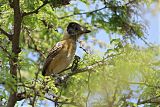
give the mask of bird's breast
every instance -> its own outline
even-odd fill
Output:
[[[65,69],[71,64],[75,54],[76,48],[76,43],[75,43],[71,41],[66,41],[65,43],[64,41],[63,47],[62,49],[56,57],[54,57],[49,66],[49,71],[52,75],[52,73],[55,74],[53,73],[58,73]]]
[[[72,61],[75,54],[76,48],[76,44],[71,42],[69,42],[68,45],[67,44],[64,50],[66,54],[66,58],[68,61]]]
[[[71,40],[67,40],[64,44],[64,46],[62,50],[62,54],[61,52],[62,58],[60,59],[64,59],[62,61],[64,62],[61,62],[66,64],[64,65],[68,66],[72,61],[74,57],[76,49],[76,42],[75,42]]]

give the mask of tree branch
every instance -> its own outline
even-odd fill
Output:
[[[55,26],[51,23],[47,23],[47,21],[43,19],[41,20],[45,27],[47,27],[47,29],[51,29]],[[56,31],[56,30],[55,29],[55,31]]]
[[[30,39],[34,47],[33,47],[29,44],[28,43],[28,48],[32,49],[39,53],[41,57],[42,56],[44,58],[45,58],[44,54],[38,47],[35,40],[30,36],[30,33],[28,29],[29,28],[25,28],[28,34],[28,36]]]
[[[147,42],[145,39],[146,38],[141,37],[140,38],[148,47],[152,47],[152,44]]]
[[[61,101],[57,101],[57,103],[62,104],[68,104],[72,105],[77,106],[77,104],[73,102],[69,102]],[[47,97],[43,97],[46,99],[50,101],[55,102],[55,100]]]
[[[11,57],[10,53],[7,51],[7,49],[0,45],[0,48],[9,56],[7,57]]]
[[[45,0],[41,6],[40,6],[36,9],[32,11],[27,13],[25,11],[22,15],[22,17],[23,17],[33,14],[38,14],[41,8],[43,8],[46,4],[51,3],[47,0]],[[69,4],[70,0],[62,0],[56,3],[52,3],[57,5],[53,5],[53,8],[56,8],[59,4],[61,6]]]
[[[88,93],[87,94],[86,101],[85,104],[86,102],[86,107],[88,107],[89,103],[88,105],[90,94],[91,96],[91,91],[90,82],[91,72],[89,72],[88,76],[87,85],[88,90],[87,88]]]
[[[17,76],[18,64],[17,65],[18,60],[18,56],[21,50],[19,44],[20,46],[20,39],[21,25],[22,19],[20,7],[20,0],[13,0],[13,3],[14,7],[13,5],[14,17],[14,32],[12,40],[12,54],[14,55],[10,62],[9,61],[10,67],[10,74],[14,76],[12,77],[16,80],[17,80]],[[14,107],[17,101],[16,97],[17,93],[17,88],[15,85],[16,90],[13,90],[13,92],[10,92],[10,94],[7,105],[6,107]]]
[[[129,0],[129,2],[124,5],[128,5],[138,2],[138,0]]]
[[[160,86],[158,85],[151,85],[147,83],[143,82],[133,82],[123,81],[129,84],[135,84],[140,85],[144,85],[148,87],[152,87],[155,88],[160,89]]]
[[[77,74],[85,72],[92,70],[92,71],[96,71],[94,69],[96,68],[94,67],[102,66],[108,64],[109,64],[107,60],[108,59],[114,57],[118,55],[119,55],[121,54],[116,54],[114,55],[110,55],[106,57],[99,61],[97,61],[93,64],[85,67],[83,68],[73,70],[72,72],[65,75],[64,76],[62,81],[65,80],[65,82],[68,78],[69,80],[69,76],[70,77]],[[61,73],[65,71],[66,70],[71,69],[69,68],[64,70],[61,72]],[[54,84],[59,84],[59,81],[56,83]],[[54,75],[53,76],[54,78]]]
[[[66,16],[59,17],[58,19],[62,19],[70,17],[77,15],[90,14],[100,11],[107,8],[113,8],[115,6],[110,6],[111,4],[105,1],[104,2],[105,6],[101,8],[91,11],[88,12],[76,13]],[[132,0],[127,3],[123,5],[128,5],[133,3],[137,1],[136,0]]]
[[[50,2],[47,0],[45,0],[41,6],[40,6],[36,9],[32,11],[27,13],[25,11],[22,15],[22,17],[23,17],[33,14],[38,14],[39,10],[47,4]]]
[[[64,81],[65,80],[74,75],[85,72],[92,70],[94,70],[95,67],[105,65],[107,64],[107,61],[101,60],[103,61],[99,61],[93,64],[94,65],[87,66],[83,68],[79,69],[76,70],[71,73],[69,73],[64,77]]]
[[[21,92],[23,93],[17,93],[15,99],[18,101],[20,101],[24,99],[34,97],[34,95],[27,95],[26,92]],[[77,104],[73,102],[61,101],[57,101],[57,103],[64,104],[69,104],[77,106]],[[57,98],[57,96],[53,96],[53,99],[48,97],[43,96],[45,97],[44,98],[50,101],[55,102],[55,98]],[[35,89],[32,89],[38,93],[37,94],[36,96],[41,97],[41,93],[40,95],[38,92],[40,92]],[[58,96],[58,98],[59,98],[59,97]]]
[[[12,9],[14,5],[13,6],[13,1],[11,0],[9,0],[9,4]]]
[[[87,14],[91,14],[102,10],[108,8],[106,7],[107,6],[103,7],[102,8],[91,11],[88,12],[76,13],[66,16],[59,17],[58,19],[62,19],[66,18],[77,15]]]
[[[143,104],[150,103],[160,104],[160,94],[159,96],[153,97],[147,100],[142,101],[138,100],[137,104],[139,105]]]
[[[12,35],[6,32],[4,29],[0,28],[0,32],[5,35],[10,39],[8,40],[12,40]]]

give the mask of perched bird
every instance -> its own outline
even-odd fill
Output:
[[[47,57],[43,67],[42,74],[44,76],[50,76],[50,75],[59,73],[68,67],[72,61],[74,57],[76,49],[76,42],[79,37],[83,34],[85,34],[91,32],[91,31],[87,29],[88,28],[82,26],[77,23],[73,22],[69,23],[65,32],[64,31],[64,36],[62,40],[60,42],[56,43],[56,45],[52,48]]]

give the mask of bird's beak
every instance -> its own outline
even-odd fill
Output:
[[[92,32],[85,27],[81,27],[82,33],[89,33]]]

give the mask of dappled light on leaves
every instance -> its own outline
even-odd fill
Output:
[[[146,26],[142,19],[143,19],[141,8],[145,5],[149,8],[154,1],[159,4],[159,1],[147,0],[80,0],[78,1],[70,0],[9,0],[0,0],[0,105],[8,107],[21,106],[28,106],[37,107],[41,106],[76,107],[129,107],[142,105],[143,106],[158,106],[160,103],[160,78],[160,54],[159,46],[155,45],[152,45],[146,41]],[[78,56],[74,58],[73,64],[71,63],[69,67],[59,74],[46,77],[41,75],[44,60],[55,43],[61,40],[69,22],[75,22],[85,26],[89,29],[91,29],[91,33],[84,36],[77,42],[77,52]],[[145,43],[145,47],[140,47],[136,42],[137,37]]]

